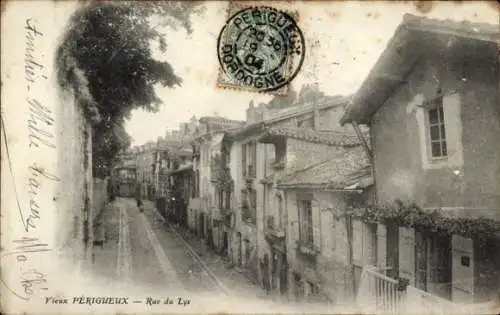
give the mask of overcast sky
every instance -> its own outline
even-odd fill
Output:
[[[293,88],[298,91],[303,84],[318,82],[321,90],[330,95],[339,94],[345,95],[354,93],[370,70],[406,13],[442,19],[449,19],[457,21],[465,20],[498,24],[498,12],[494,8],[494,3],[470,2],[462,4],[443,2],[434,4],[426,14],[416,9],[413,3],[355,2],[341,1],[308,3],[299,2],[275,3],[277,7],[285,5],[287,9],[297,10],[299,14],[298,24],[304,35],[306,42],[306,58],[298,75],[292,82]],[[203,15],[193,17],[194,32],[189,37],[185,30],[169,31],[167,35],[168,48],[165,54],[157,54],[159,58],[170,62],[176,71],[184,80],[183,86],[175,89],[159,88],[158,93],[165,103],[160,112],[155,114],[136,110],[126,127],[133,139],[133,145],[139,145],[164,135],[166,130],[177,129],[179,124],[187,121],[195,114],[197,118],[215,113],[234,119],[245,120],[245,111],[251,99],[257,103],[270,101],[270,95],[216,88],[218,65],[216,44],[218,35],[227,17],[225,10],[228,3],[209,2],[205,4],[206,9]]]

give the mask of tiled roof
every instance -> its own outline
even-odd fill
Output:
[[[321,111],[336,107],[345,106],[350,100],[352,96],[336,96],[332,97],[325,97],[314,106],[312,103],[300,104],[296,106],[286,108],[277,112],[270,117],[266,119],[242,126],[242,127],[227,131],[227,135],[232,138],[236,138],[247,135],[250,132],[257,130],[257,131],[264,127],[272,125],[281,121],[294,118],[303,115],[311,113],[316,110]]]
[[[361,144],[361,143],[356,135],[352,133],[341,132],[331,131],[321,131],[310,129],[304,128],[276,127],[268,129],[264,137],[269,136],[281,136],[310,142],[317,143],[340,146],[356,146]]]
[[[349,123],[354,121],[363,124],[370,124],[370,118],[386,100],[390,95],[396,86],[405,81],[405,76],[419,60],[421,55],[434,50],[433,43],[442,43],[442,39],[472,39],[489,43],[498,43],[500,36],[500,26],[482,23],[460,22],[449,20],[442,20],[432,19],[406,14],[382,53],[358,90],[354,95],[344,115],[340,120],[341,124]],[[440,39],[434,41],[429,39]],[[477,52],[482,50],[477,48]]]
[[[279,188],[290,188],[313,187],[327,189],[353,189],[349,186],[357,186],[356,183],[360,183],[360,186],[366,186],[372,183],[371,178],[371,166],[361,145],[356,147],[347,149],[342,153],[335,156],[327,160],[304,169],[282,177],[277,183]]]

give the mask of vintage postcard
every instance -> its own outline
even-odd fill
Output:
[[[10,0],[1,2],[1,313],[6,314],[421,314],[500,314],[500,116],[499,7],[496,1],[126,1],[99,0],[33,1]]]

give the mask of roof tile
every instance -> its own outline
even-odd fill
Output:
[[[344,152],[322,162],[308,167],[282,177],[277,186],[284,188],[290,188],[304,186],[321,186],[332,189],[343,189],[363,180],[371,178],[371,168],[370,163],[361,145],[353,148],[346,148]]]

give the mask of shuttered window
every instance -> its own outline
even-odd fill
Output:
[[[298,202],[300,227],[299,232],[299,238],[301,242],[308,244],[314,244],[314,232],[312,212],[312,205],[311,200],[299,200]]]
[[[412,285],[415,283],[415,233],[413,229],[404,227],[399,227],[399,271],[400,277],[408,279]]]

